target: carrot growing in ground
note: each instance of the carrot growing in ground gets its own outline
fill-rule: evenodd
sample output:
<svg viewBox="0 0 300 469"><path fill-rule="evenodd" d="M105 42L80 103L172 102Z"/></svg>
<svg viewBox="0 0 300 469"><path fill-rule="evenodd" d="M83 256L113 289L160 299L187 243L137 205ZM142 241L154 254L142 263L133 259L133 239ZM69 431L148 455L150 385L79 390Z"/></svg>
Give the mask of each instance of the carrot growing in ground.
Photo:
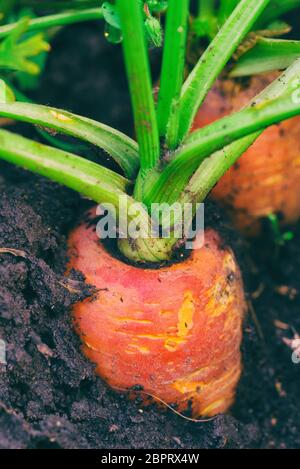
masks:
<svg viewBox="0 0 300 469"><path fill-rule="evenodd" d="M261 219L277 213L283 224L296 222L300 217L300 146L299 142L300 118L296 117L278 125L268 128L244 154L242 158L223 177L212 192L213 198L228 208L236 226L248 235L256 235L261 231ZM222 79L219 79L207 97L195 118L193 130L200 128L243 107L279 75L277 70L286 68L300 53L300 41L274 39L274 37L290 31L289 26L277 20L281 14L300 6L300 1L289 2L273 0L254 26L254 31L248 35L233 57L237 61L232 69L227 69ZM229 15L233 7L228 1L221 2L219 13L215 8L214 25ZM199 30L199 18L196 22Z"/></svg>
<svg viewBox="0 0 300 469"><path fill-rule="evenodd" d="M70 257L69 269L74 267L84 273L87 282L96 286L97 292L93 297L75 306L73 312L75 327L82 339L85 354L96 363L98 373L113 387L124 390L141 389L146 393L177 407L178 411L191 410L193 416L210 416L226 411L233 401L235 390L241 371L240 349L245 302L240 270L232 250L225 246L220 234L212 228L204 230L204 243L199 246L203 233L198 232L189 255L181 257L178 253L189 237L193 217L211 189L267 126L300 114L300 106L293 98L295 80L300 79L300 60L296 61L284 74L254 99L249 107L190 134L190 130L198 107L199 90L206 93L232 54L269 2L265 0L242 0L218 34L216 42L207 50L205 62L201 61L183 84L183 75L189 7L189 0L169 0L168 6L160 91L156 108L153 97L144 27L144 10L140 1L118 0L116 4L122 30L124 54L133 106L137 142L103 124L61 110L33 104L15 102L3 83L0 115L40 125L76 137L104 149L120 166L120 174L76 155L34 142L4 130L0 131L0 157L65 185L92 199L109 212L97 225L97 229L83 221L71 234L69 239ZM116 252L112 253L101 241L107 225L114 234L114 220L118 236ZM183 218L186 203L191 209L191 217ZM168 215L172 203L176 209ZM93 210L88 216L96 217ZM159 229L152 232L153 225ZM187 230L182 230L187 221Z"/></svg>

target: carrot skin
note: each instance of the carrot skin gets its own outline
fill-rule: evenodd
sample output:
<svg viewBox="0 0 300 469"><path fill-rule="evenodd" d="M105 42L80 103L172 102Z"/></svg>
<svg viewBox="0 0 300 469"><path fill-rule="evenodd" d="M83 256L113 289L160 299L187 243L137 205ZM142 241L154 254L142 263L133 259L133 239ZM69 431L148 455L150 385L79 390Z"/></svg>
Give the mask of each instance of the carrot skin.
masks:
<svg viewBox="0 0 300 469"><path fill-rule="evenodd" d="M157 269L142 269L122 262L108 253L99 240L93 228L81 224L71 235L69 240L70 266L84 273L88 283L96 286L99 291L94 297L76 305L73 309L74 324L83 342L83 351L88 358L97 364L97 373L112 387L129 390L136 386L170 405L174 405L180 413L190 408L193 417L212 416L227 410L234 400L235 389L241 373L240 347L242 336L242 322L245 310L245 305L241 275L233 253L229 248L222 248L219 235L210 229L205 232L205 244L201 249L193 251L190 257L180 263Z"/></svg>

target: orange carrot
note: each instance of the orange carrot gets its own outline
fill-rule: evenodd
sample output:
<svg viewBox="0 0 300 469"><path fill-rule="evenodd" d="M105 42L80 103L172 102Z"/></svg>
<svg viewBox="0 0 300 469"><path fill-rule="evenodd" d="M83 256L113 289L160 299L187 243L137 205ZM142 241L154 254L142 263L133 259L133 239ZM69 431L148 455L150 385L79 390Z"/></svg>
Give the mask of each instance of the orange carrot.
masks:
<svg viewBox="0 0 300 469"><path fill-rule="evenodd" d="M226 411L233 402L235 390L241 371L240 346L242 333L241 328L245 307L241 275L233 253L229 248L222 247L219 235L211 229L206 230L204 247L191 252L191 256L182 262L157 269L140 268L124 263L110 254L99 241L94 229L83 224L71 234L69 242L70 266L84 273L87 282L96 286L100 290L94 297L76 305L73 311L75 326L82 340L85 355L97 364L97 372L110 385L117 388L129 390L137 386L145 392L170 405L175 405L179 412L191 409L192 417L209 416Z"/></svg>

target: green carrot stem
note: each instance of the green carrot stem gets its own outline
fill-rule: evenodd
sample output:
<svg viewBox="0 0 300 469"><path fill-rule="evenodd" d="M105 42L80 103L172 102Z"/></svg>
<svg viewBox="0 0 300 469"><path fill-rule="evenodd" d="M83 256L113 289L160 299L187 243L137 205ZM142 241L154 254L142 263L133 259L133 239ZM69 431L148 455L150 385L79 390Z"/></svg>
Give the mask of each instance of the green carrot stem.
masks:
<svg viewBox="0 0 300 469"><path fill-rule="evenodd" d="M5 130L0 130L0 158L8 162L22 167L72 189L109 208L114 207L113 214L121 227L124 222L126 226L134 221L140 228L139 236L136 240L129 237L119 240L120 251L129 259L136 262L156 262L165 261L171 258L173 246L176 241L171 238L161 239L149 236L151 227L150 219L146 209L125 193L130 189L130 182L123 177L112 171L76 155L38 143ZM134 220L138 212L138 220Z"/></svg>
<svg viewBox="0 0 300 469"><path fill-rule="evenodd" d="M89 197L98 202L105 202L115 204L119 193L125 193L130 186L130 182L123 177L110 170L76 155L33 141L5 130L0 130L0 158L34 172L66 186L79 192Z"/></svg>
<svg viewBox="0 0 300 469"><path fill-rule="evenodd" d="M59 10L64 9L62 10L84 9L98 7L104 2L101 0L64 0L60 1L54 0L45 1L37 0L19 0L18 3L23 7L31 7L37 10L43 10L48 9Z"/></svg>
<svg viewBox="0 0 300 469"><path fill-rule="evenodd" d="M0 103L0 116L6 117L47 127L93 144L105 150L121 167L129 178L135 177L139 168L139 163L138 146L134 141L122 133L104 124L99 123L91 119L85 118L66 111L36 104L14 102L16 103Z"/></svg>
<svg viewBox="0 0 300 469"><path fill-rule="evenodd" d="M177 102L180 96L183 79L185 61L185 57L187 30L187 24L190 0L169 0L167 15L164 49L163 57L162 70L160 81L160 86L157 109L157 116L160 136L165 137L167 133L168 125L171 125L170 119L172 108L172 103Z"/></svg>
<svg viewBox="0 0 300 469"><path fill-rule="evenodd" d="M295 91L289 83L284 82L286 86L281 89L280 95L271 99L264 94L253 100L252 105L241 111L233 114L203 128L191 134L185 144L171 157L171 161L163 168L162 172L153 173L152 178L149 178L149 187L145 187L144 199L145 203L166 201L169 203L176 201L179 195L191 177L203 160L216 151L227 146L229 143L256 132L283 120L294 116L300 114L300 107L299 100L294 98ZM295 67L297 71L300 64L300 60L297 60Z"/></svg>
<svg viewBox="0 0 300 469"><path fill-rule="evenodd" d="M219 11L218 15L220 24L224 24L224 23L227 19L232 13L232 12L237 5L239 1L240 0L220 0L220 4Z"/></svg>
<svg viewBox="0 0 300 469"><path fill-rule="evenodd" d="M217 77L234 52L241 41L249 31L270 0L241 0L233 12L205 52L201 57L184 84L180 101L180 130L178 138L179 143L185 138L189 131L195 116L199 108Z"/></svg>
<svg viewBox="0 0 300 469"><path fill-rule="evenodd" d="M230 73L231 77L251 76L268 71L283 70L292 64L300 55L300 41L289 40L271 39L259 38L256 45L250 50L240 57L238 61Z"/></svg>
<svg viewBox="0 0 300 469"><path fill-rule="evenodd" d="M255 25L255 29L260 29L264 26L266 26L272 22L281 18L285 14L299 7L300 5L300 0L271 0L270 4L269 4L264 13L257 21Z"/></svg>
<svg viewBox="0 0 300 469"><path fill-rule="evenodd" d="M72 24L86 21L103 19L103 15L100 6L99 8L95 8L76 11L72 11L64 13L50 15L32 19L30 20L28 30L29 32L46 29L54 27ZM7 36L16 27L17 23L13 23L0 27L0 39Z"/></svg>
<svg viewBox="0 0 300 469"><path fill-rule="evenodd" d="M147 51L145 33L144 29L141 2L137 0L117 0L117 4L122 26L123 42L123 49L129 84L134 116L136 136L139 146L141 173L143 178L147 173L147 171L153 168L159 158L160 150L159 138L150 73L149 60Z"/></svg>
<svg viewBox="0 0 300 469"><path fill-rule="evenodd" d="M198 8L198 17L203 18L209 18L213 16L214 14L215 5L213 4L215 3L214 0L198 0L199 5Z"/></svg>

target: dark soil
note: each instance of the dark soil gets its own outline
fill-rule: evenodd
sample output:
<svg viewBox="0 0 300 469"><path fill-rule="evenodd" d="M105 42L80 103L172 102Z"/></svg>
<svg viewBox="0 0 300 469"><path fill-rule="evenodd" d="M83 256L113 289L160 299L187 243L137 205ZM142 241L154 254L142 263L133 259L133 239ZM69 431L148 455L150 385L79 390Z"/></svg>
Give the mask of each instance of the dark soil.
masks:
<svg viewBox="0 0 300 469"><path fill-rule="evenodd" d="M108 388L94 373L93 366L81 355L79 338L73 332L70 315L70 305L88 294L89 290L78 273L73 272L68 279L63 276L66 260L66 235L87 205L79 196L68 190L5 164L1 164L0 191L0 337L7 345L7 365L0 365L0 448L7 448L274 448L300 448L299 398L300 378L300 365L292 364L292 350L283 342L283 338L292 338L296 331L300 332L300 225L291 228L295 234L294 240L287 243L277 252L271 232L266 231L265 242L259 240L250 244L238 238L235 243L241 263L247 273L246 286L251 307L245 326L243 351L244 355L244 373L238 389L237 400L230 414L205 423L191 423L167 410L159 410L154 406L142 409L138 399L134 402ZM131 124L128 115L129 104L126 83L114 51L101 38L102 33L96 25L83 25L67 29L57 37L48 67L49 73L39 93L39 100L98 118L130 132ZM107 59L112 60L112 70L107 64ZM67 52L62 52L63 45L67 47ZM29 128L21 126L27 133Z"/></svg>

